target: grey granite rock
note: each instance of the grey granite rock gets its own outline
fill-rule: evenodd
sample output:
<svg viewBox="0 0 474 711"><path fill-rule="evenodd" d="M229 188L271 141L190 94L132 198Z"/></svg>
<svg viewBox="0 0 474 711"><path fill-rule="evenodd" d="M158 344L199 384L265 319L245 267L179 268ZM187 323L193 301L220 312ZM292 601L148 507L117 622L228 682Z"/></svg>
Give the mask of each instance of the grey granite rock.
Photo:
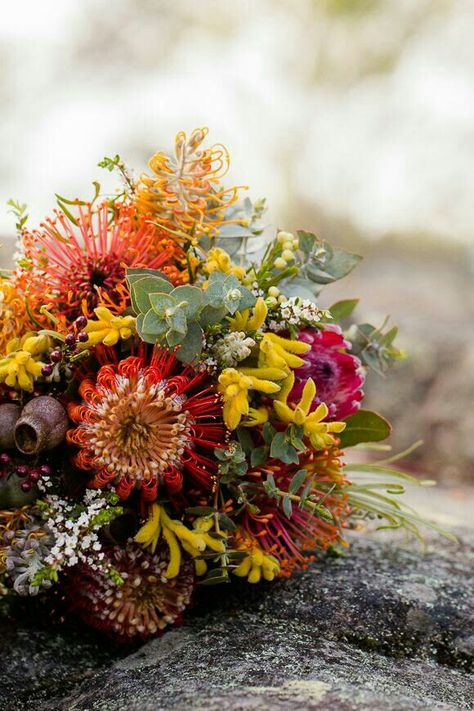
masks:
<svg viewBox="0 0 474 711"><path fill-rule="evenodd" d="M33 630L27 643L25 630L14 631L0 658L3 681L7 680L9 696L0 694L6 709L105 711L173 709L367 709L471 709L474 687L470 676L474 647L472 580L472 548L464 541L458 546L442 540L432 541L424 557L416 549L381 543L381 536L357 539L348 557L320 559L306 572L288 581L253 587L238 583L227 588L201 588L195 607L182 626L128 654L104 640L68 627L50 632Z"/></svg>

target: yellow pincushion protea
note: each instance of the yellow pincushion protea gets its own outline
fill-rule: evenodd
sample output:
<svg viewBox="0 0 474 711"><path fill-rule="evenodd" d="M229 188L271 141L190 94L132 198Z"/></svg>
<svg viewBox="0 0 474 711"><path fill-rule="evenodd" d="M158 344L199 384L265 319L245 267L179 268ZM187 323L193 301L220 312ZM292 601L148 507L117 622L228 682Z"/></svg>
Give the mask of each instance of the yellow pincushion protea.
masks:
<svg viewBox="0 0 474 711"><path fill-rule="evenodd" d="M4 353L6 349L8 342L17 337L21 336L28 327L29 320L27 315L24 297L18 291L14 284L7 280L0 280L0 353Z"/></svg>
<svg viewBox="0 0 474 711"><path fill-rule="evenodd" d="M173 158L163 152L157 152L148 162L152 175L142 174L138 183L136 203L139 210L143 213L151 213L159 224L172 231L184 236L191 234L196 238L202 235L214 234L219 226L226 223L224 211L238 199L238 188L234 187L227 189L223 188L220 181L227 171L229 164L229 156L226 148L218 144L202 150L201 146L208 133L208 128L194 129L189 139L184 132L178 133L175 140L175 152Z"/></svg>

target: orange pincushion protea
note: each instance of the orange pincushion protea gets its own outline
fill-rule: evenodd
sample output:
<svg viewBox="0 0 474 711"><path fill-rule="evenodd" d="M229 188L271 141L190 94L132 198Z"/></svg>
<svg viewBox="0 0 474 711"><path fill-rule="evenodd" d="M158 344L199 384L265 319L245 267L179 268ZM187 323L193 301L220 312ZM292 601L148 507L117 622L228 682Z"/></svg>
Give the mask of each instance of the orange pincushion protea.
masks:
<svg viewBox="0 0 474 711"><path fill-rule="evenodd" d="M196 484L202 489L211 489L217 464L209 455L223 442L224 430L220 400L208 385L206 373L197 373L190 368L182 369L172 354L156 349L149 364L141 357L129 357L116 364L109 364L101 367L95 379L85 378L78 389L83 402L69 404L69 416L78 426L68 432L68 442L81 448L73 460L78 467L93 472L90 486L101 487L114 482L119 497L126 499L134 488L140 489L144 500L155 501L160 484L169 493L175 493L187 484Z"/></svg>
<svg viewBox="0 0 474 711"><path fill-rule="evenodd" d="M77 216L73 218L61 211L56 211L54 218L48 219L36 230L24 232L23 285L32 309L37 314L42 304L53 301L58 312L69 322L83 313L90 315L99 302L107 303L118 314L129 305L129 296L125 284L125 267L161 268L173 280L179 284L186 280L185 257L183 250L162 230L150 221L149 216L139 214L135 206L130 203L116 205L116 214L112 222L109 203L105 201L96 208L89 206L78 206Z"/></svg>

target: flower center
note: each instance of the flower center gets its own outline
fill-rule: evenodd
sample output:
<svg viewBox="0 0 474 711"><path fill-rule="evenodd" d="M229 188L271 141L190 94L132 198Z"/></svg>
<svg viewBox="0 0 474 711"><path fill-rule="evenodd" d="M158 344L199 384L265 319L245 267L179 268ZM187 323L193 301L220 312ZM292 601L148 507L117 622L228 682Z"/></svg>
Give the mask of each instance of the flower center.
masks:
<svg viewBox="0 0 474 711"><path fill-rule="evenodd" d="M184 449L190 442L192 420L189 412L183 409L185 398L166 394L166 382L149 385L141 375L135 380L120 375L113 390L102 388L100 401L91 407L95 412L94 423L86 425L90 432L90 445L99 464L105 466L118 477L128 475L133 481L140 482L156 478L171 466L178 464Z"/></svg>

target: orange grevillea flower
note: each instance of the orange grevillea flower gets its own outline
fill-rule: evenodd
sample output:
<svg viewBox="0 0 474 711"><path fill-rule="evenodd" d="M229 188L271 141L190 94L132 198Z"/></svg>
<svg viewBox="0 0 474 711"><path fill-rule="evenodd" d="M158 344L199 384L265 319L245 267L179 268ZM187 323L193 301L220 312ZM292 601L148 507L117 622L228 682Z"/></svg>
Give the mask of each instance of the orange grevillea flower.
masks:
<svg viewBox="0 0 474 711"><path fill-rule="evenodd" d="M26 231L23 236L24 251L23 270L24 288L33 311L37 313L42 304L53 302L56 310L69 321L84 313L89 316L99 303L105 303L118 314L129 304L129 296L125 284L125 267L138 267L159 268L178 279L179 265L184 262L184 251L145 215L138 214L136 207L130 203L117 204L113 215L106 200L95 209L89 205L77 207L77 216L70 217L61 211L56 211L54 218L47 219L38 230Z"/></svg>
<svg viewBox="0 0 474 711"><path fill-rule="evenodd" d="M225 431L222 419L222 408L219 398L211 387L206 372L197 373L189 367L183 369L172 355L156 348L149 363L141 356L131 356L116 364L103 365L95 377L83 379L79 388L81 402L69 404L69 417L78 426L68 432L68 442L80 448L73 460L78 467L92 472L91 487L102 487L113 482L119 496L125 500L134 489L140 489L144 500L155 501L160 485L164 492L175 493L180 489L192 486L207 490L212 488L217 465L212 455L214 448L222 445Z"/></svg>
<svg viewBox="0 0 474 711"><path fill-rule="evenodd" d="M183 131L176 135L174 158L162 152L155 153L148 163L152 175L142 174L137 189L137 205L140 211L153 214L158 223L171 230L192 235L198 237L204 234L215 234L218 227L226 222L224 212L238 198L238 187L226 189L221 185L221 179L227 172L229 165L229 156L226 148L218 144L202 150L201 145L208 133L208 128L195 129L188 139Z"/></svg>
<svg viewBox="0 0 474 711"><path fill-rule="evenodd" d="M22 292L16 285L14 281L4 280L0 280L0 354L5 354L7 343L12 339L23 335L31 326L30 320L26 311L25 302Z"/></svg>
<svg viewBox="0 0 474 711"><path fill-rule="evenodd" d="M266 480L268 473L273 476L276 487L283 492L287 492L291 481L297 471L305 469L307 473L303 487L312 481L311 492L316 502L320 502L325 511L330 515L323 518L319 512L311 509L311 505L301 506L294 502L290 518L286 515L277 499L268 497L265 493L255 499L258 513L247 510L242 521L242 528L261 548L267 554L274 556L279 563L281 576L288 577L296 570L304 570L314 558L313 552L318 549L323 550L336 543L342 543L341 532L348 515L347 496L344 486L346 482L340 460L341 452L335 448L305 455L298 464L287 465L277 460L270 460L262 469L248 472L247 477L256 483Z"/></svg>

